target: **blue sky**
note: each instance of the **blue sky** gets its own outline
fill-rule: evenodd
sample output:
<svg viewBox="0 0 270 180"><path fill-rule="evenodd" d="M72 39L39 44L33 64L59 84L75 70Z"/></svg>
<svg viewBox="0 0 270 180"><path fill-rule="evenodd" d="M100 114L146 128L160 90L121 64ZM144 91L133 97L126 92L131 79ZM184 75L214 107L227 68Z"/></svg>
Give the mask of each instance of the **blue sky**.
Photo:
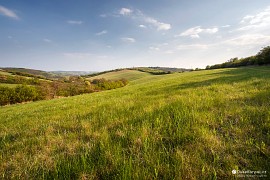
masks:
<svg viewBox="0 0 270 180"><path fill-rule="evenodd" d="M205 66L223 62L234 57L245 57L256 54L261 48L270 44L270 0L221 0L217 1L211 0L149 0L145 1L123 0L23 0L0 0L0 67L21 67L45 70L67 70L100 71L118 68L142 66L158 66L192 68L204 68Z"/></svg>

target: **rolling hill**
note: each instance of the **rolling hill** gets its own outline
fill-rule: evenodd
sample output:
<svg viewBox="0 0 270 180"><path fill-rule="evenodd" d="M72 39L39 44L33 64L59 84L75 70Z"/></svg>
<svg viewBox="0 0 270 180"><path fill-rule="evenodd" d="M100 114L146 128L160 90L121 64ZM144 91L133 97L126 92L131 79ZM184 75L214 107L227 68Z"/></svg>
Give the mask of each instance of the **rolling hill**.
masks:
<svg viewBox="0 0 270 180"><path fill-rule="evenodd" d="M197 71L156 76L132 71L124 71L126 78L130 74L130 79L135 81L122 88L66 98L0 107L0 173L2 179L235 179L236 175L232 174L232 170L238 170L267 171L265 175L269 177L270 168L269 164L270 160L270 66L266 67L238 68ZM109 78L116 78L120 75L109 74Z"/></svg>
<svg viewBox="0 0 270 180"><path fill-rule="evenodd" d="M111 80L115 80L124 78L130 81L131 81L142 78L148 76L150 76L150 74L145 72L141 72L136 70L132 70L124 69L123 70L108 72L104 74L102 74L95 76L87 78L88 80L99 79L103 78L106 79Z"/></svg>

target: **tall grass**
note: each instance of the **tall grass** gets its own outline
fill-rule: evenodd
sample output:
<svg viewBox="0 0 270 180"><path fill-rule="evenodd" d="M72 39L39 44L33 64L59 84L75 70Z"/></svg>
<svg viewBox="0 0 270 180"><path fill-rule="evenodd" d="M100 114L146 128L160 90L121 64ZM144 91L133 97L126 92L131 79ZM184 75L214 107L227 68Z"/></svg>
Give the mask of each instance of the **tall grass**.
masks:
<svg viewBox="0 0 270 180"><path fill-rule="evenodd" d="M133 81L125 87L118 89L97 93L20 105L14 105L0 108L0 174L2 179L146 179L230 179L237 178L232 173L232 169L241 170L266 170L269 178L270 132L270 67L257 67L251 68L223 69L157 76L147 76Z"/></svg>

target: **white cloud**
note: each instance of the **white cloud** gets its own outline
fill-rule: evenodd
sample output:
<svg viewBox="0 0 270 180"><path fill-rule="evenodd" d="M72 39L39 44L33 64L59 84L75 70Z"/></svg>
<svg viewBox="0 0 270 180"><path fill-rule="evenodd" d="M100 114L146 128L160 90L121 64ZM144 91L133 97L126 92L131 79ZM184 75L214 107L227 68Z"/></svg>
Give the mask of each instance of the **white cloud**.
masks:
<svg viewBox="0 0 270 180"><path fill-rule="evenodd" d="M188 29L180 34L181 35L176 35L179 36L190 36L192 38L197 38L201 37L199 35L200 33L213 34L217 32L218 32L219 29L216 27L212 28L208 28L204 29L200 27L202 26L198 26Z"/></svg>
<svg viewBox="0 0 270 180"><path fill-rule="evenodd" d="M81 59L88 58L93 56L93 54L89 53L63 53L64 56L68 58L77 59Z"/></svg>
<svg viewBox="0 0 270 180"><path fill-rule="evenodd" d="M123 37L125 38L121 38L122 41L128 43L135 43L137 41L133 38L127 37Z"/></svg>
<svg viewBox="0 0 270 180"><path fill-rule="evenodd" d="M247 16L243 17L240 23L243 23L241 24L248 22L255 17L250 15L249 15L245 15Z"/></svg>
<svg viewBox="0 0 270 180"><path fill-rule="evenodd" d="M172 50L168 50L163 53L165 54L173 54L175 52Z"/></svg>
<svg viewBox="0 0 270 180"><path fill-rule="evenodd" d="M80 25L84 22L83 21L77 20L68 20L67 23L71 24Z"/></svg>
<svg viewBox="0 0 270 180"><path fill-rule="evenodd" d="M128 16L134 20L141 22L143 21L145 23L149 24L149 26L151 26L155 27L159 31L165 30L165 31L170 29L172 28L171 24L166 23L162 22L159 21L154 18L147 16L142 13L142 11L138 10L135 11L127 8L122 8L119 12L119 14L124 16ZM139 27L144 28L146 28L146 25L140 24Z"/></svg>
<svg viewBox="0 0 270 180"><path fill-rule="evenodd" d="M108 56L106 55L98 55L97 58L104 59L108 58Z"/></svg>
<svg viewBox="0 0 270 180"><path fill-rule="evenodd" d="M209 45L205 44L193 44L189 45L178 45L177 48L179 50L187 50L192 49L190 50L197 49L202 49L202 50L204 49L208 49Z"/></svg>
<svg viewBox="0 0 270 180"><path fill-rule="evenodd" d="M10 17L10 18L18 20L19 18L15 12L5 7L0 5L0 14L4 15L5 16Z"/></svg>
<svg viewBox="0 0 270 180"><path fill-rule="evenodd" d="M45 38L44 37L43 41L49 43L53 42L52 41L52 40Z"/></svg>
<svg viewBox="0 0 270 180"><path fill-rule="evenodd" d="M101 14L100 17L105 18L107 17L107 14Z"/></svg>
<svg viewBox="0 0 270 180"><path fill-rule="evenodd" d="M265 45L270 44L270 36L258 34L247 34L245 35L244 35L234 38L224 41L225 44L240 46L251 45L255 46L256 45L261 45L261 46Z"/></svg>
<svg viewBox="0 0 270 180"><path fill-rule="evenodd" d="M108 31L106 30L104 30L95 34L98 36L103 35L108 33Z"/></svg>
<svg viewBox="0 0 270 180"><path fill-rule="evenodd" d="M189 36L193 39L199 38L201 37L197 34L193 34Z"/></svg>
<svg viewBox="0 0 270 180"><path fill-rule="evenodd" d="M145 18L145 22L149 23L157 28L157 30L167 30L171 29L171 25L166 23L160 22L153 18L149 17L145 17L144 20Z"/></svg>
<svg viewBox="0 0 270 180"><path fill-rule="evenodd" d="M151 46L150 45L149 50L153 50L158 51L161 49L159 47L155 47Z"/></svg>
<svg viewBox="0 0 270 180"><path fill-rule="evenodd" d="M130 15L133 11L133 10L126 8L122 8L119 12L120 15Z"/></svg>
<svg viewBox="0 0 270 180"><path fill-rule="evenodd" d="M237 30L249 30L254 29L258 31L259 30L262 28L270 28L270 6L269 6L261 12L255 15L248 15L242 18L242 20L240 22L241 25L244 25Z"/></svg>
<svg viewBox="0 0 270 180"><path fill-rule="evenodd" d="M231 25L223 25L222 28L226 28L231 27Z"/></svg>
<svg viewBox="0 0 270 180"><path fill-rule="evenodd" d="M138 26L141 28L148 28L146 26L141 24L141 25Z"/></svg>

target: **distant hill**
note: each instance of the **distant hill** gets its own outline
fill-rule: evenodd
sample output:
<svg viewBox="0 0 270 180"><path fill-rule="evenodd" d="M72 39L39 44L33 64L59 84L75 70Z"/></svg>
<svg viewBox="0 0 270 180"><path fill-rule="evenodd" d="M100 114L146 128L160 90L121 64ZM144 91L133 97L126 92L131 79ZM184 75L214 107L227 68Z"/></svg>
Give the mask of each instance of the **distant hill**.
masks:
<svg viewBox="0 0 270 180"><path fill-rule="evenodd" d="M44 71L40 70L31 69L25 68L20 68L6 67L2 68L1 66L0 70L1 69L9 73L16 75L32 77L34 76L39 78L50 79L54 79L62 77L60 76L59 75Z"/></svg>
<svg viewBox="0 0 270 180"><path fill-rule="evenodd" d="M192 71L192 69L179 68L161 67L133 67L131 68L123 68L100 72L84 75L83 76L90 79L94 79L92 77L98 78L103 77L103 78L112 76L111 75L111 74L115 74L113 76L116 74L120 74L116 72L122 71L119 73L125 75L126 72L133 72L134 75L134 71L138 71L146 73L149 73L153 75L160 75L165 74L176 73ZM109 72L109 75L101 76L104 74L108 74ZM123 78L125 78L126 77L122 77L122 75L119 76ZM125 73L121 73L124 71L125 71ZM127 71L128 70L130 71Z"/></svg>
<svg viewBox="0 0 270 180"><path fill-rule="evenodd" d="M78 76L90 74L97 73L96 71L49 71L50 73L63 76Z"/></svg>
<svg viewBox="0 0 270 180"><path fill-rule="evenodd" d="M137 71L147 72L154 75L158 75L167 74L174 73L178 72L177 73L181 72L192 71L192 69L178 68L162 67L135 67L133 68L128 68L130 69L139 70Z"/></svg>
<svg viewBox="0 0 270 180"><path fill-rule="evenodd" d="M192 71L192 69L181 68L177 68L165 67L150 67L148 68L160 70L167 72L181 72Z"/></svg>
<svg viewBox="0 0 270 180"><path fill-rule="evenodd" d="M103 79L113 80L126 79L130 81L142 78L143 77L148 76L151 74L144 72L142 72L135 70L122 69L122 70L113 71L100 74L95 75L95 76L90 77L86 78L89 80L98 79L105 78Z"/></svg>

